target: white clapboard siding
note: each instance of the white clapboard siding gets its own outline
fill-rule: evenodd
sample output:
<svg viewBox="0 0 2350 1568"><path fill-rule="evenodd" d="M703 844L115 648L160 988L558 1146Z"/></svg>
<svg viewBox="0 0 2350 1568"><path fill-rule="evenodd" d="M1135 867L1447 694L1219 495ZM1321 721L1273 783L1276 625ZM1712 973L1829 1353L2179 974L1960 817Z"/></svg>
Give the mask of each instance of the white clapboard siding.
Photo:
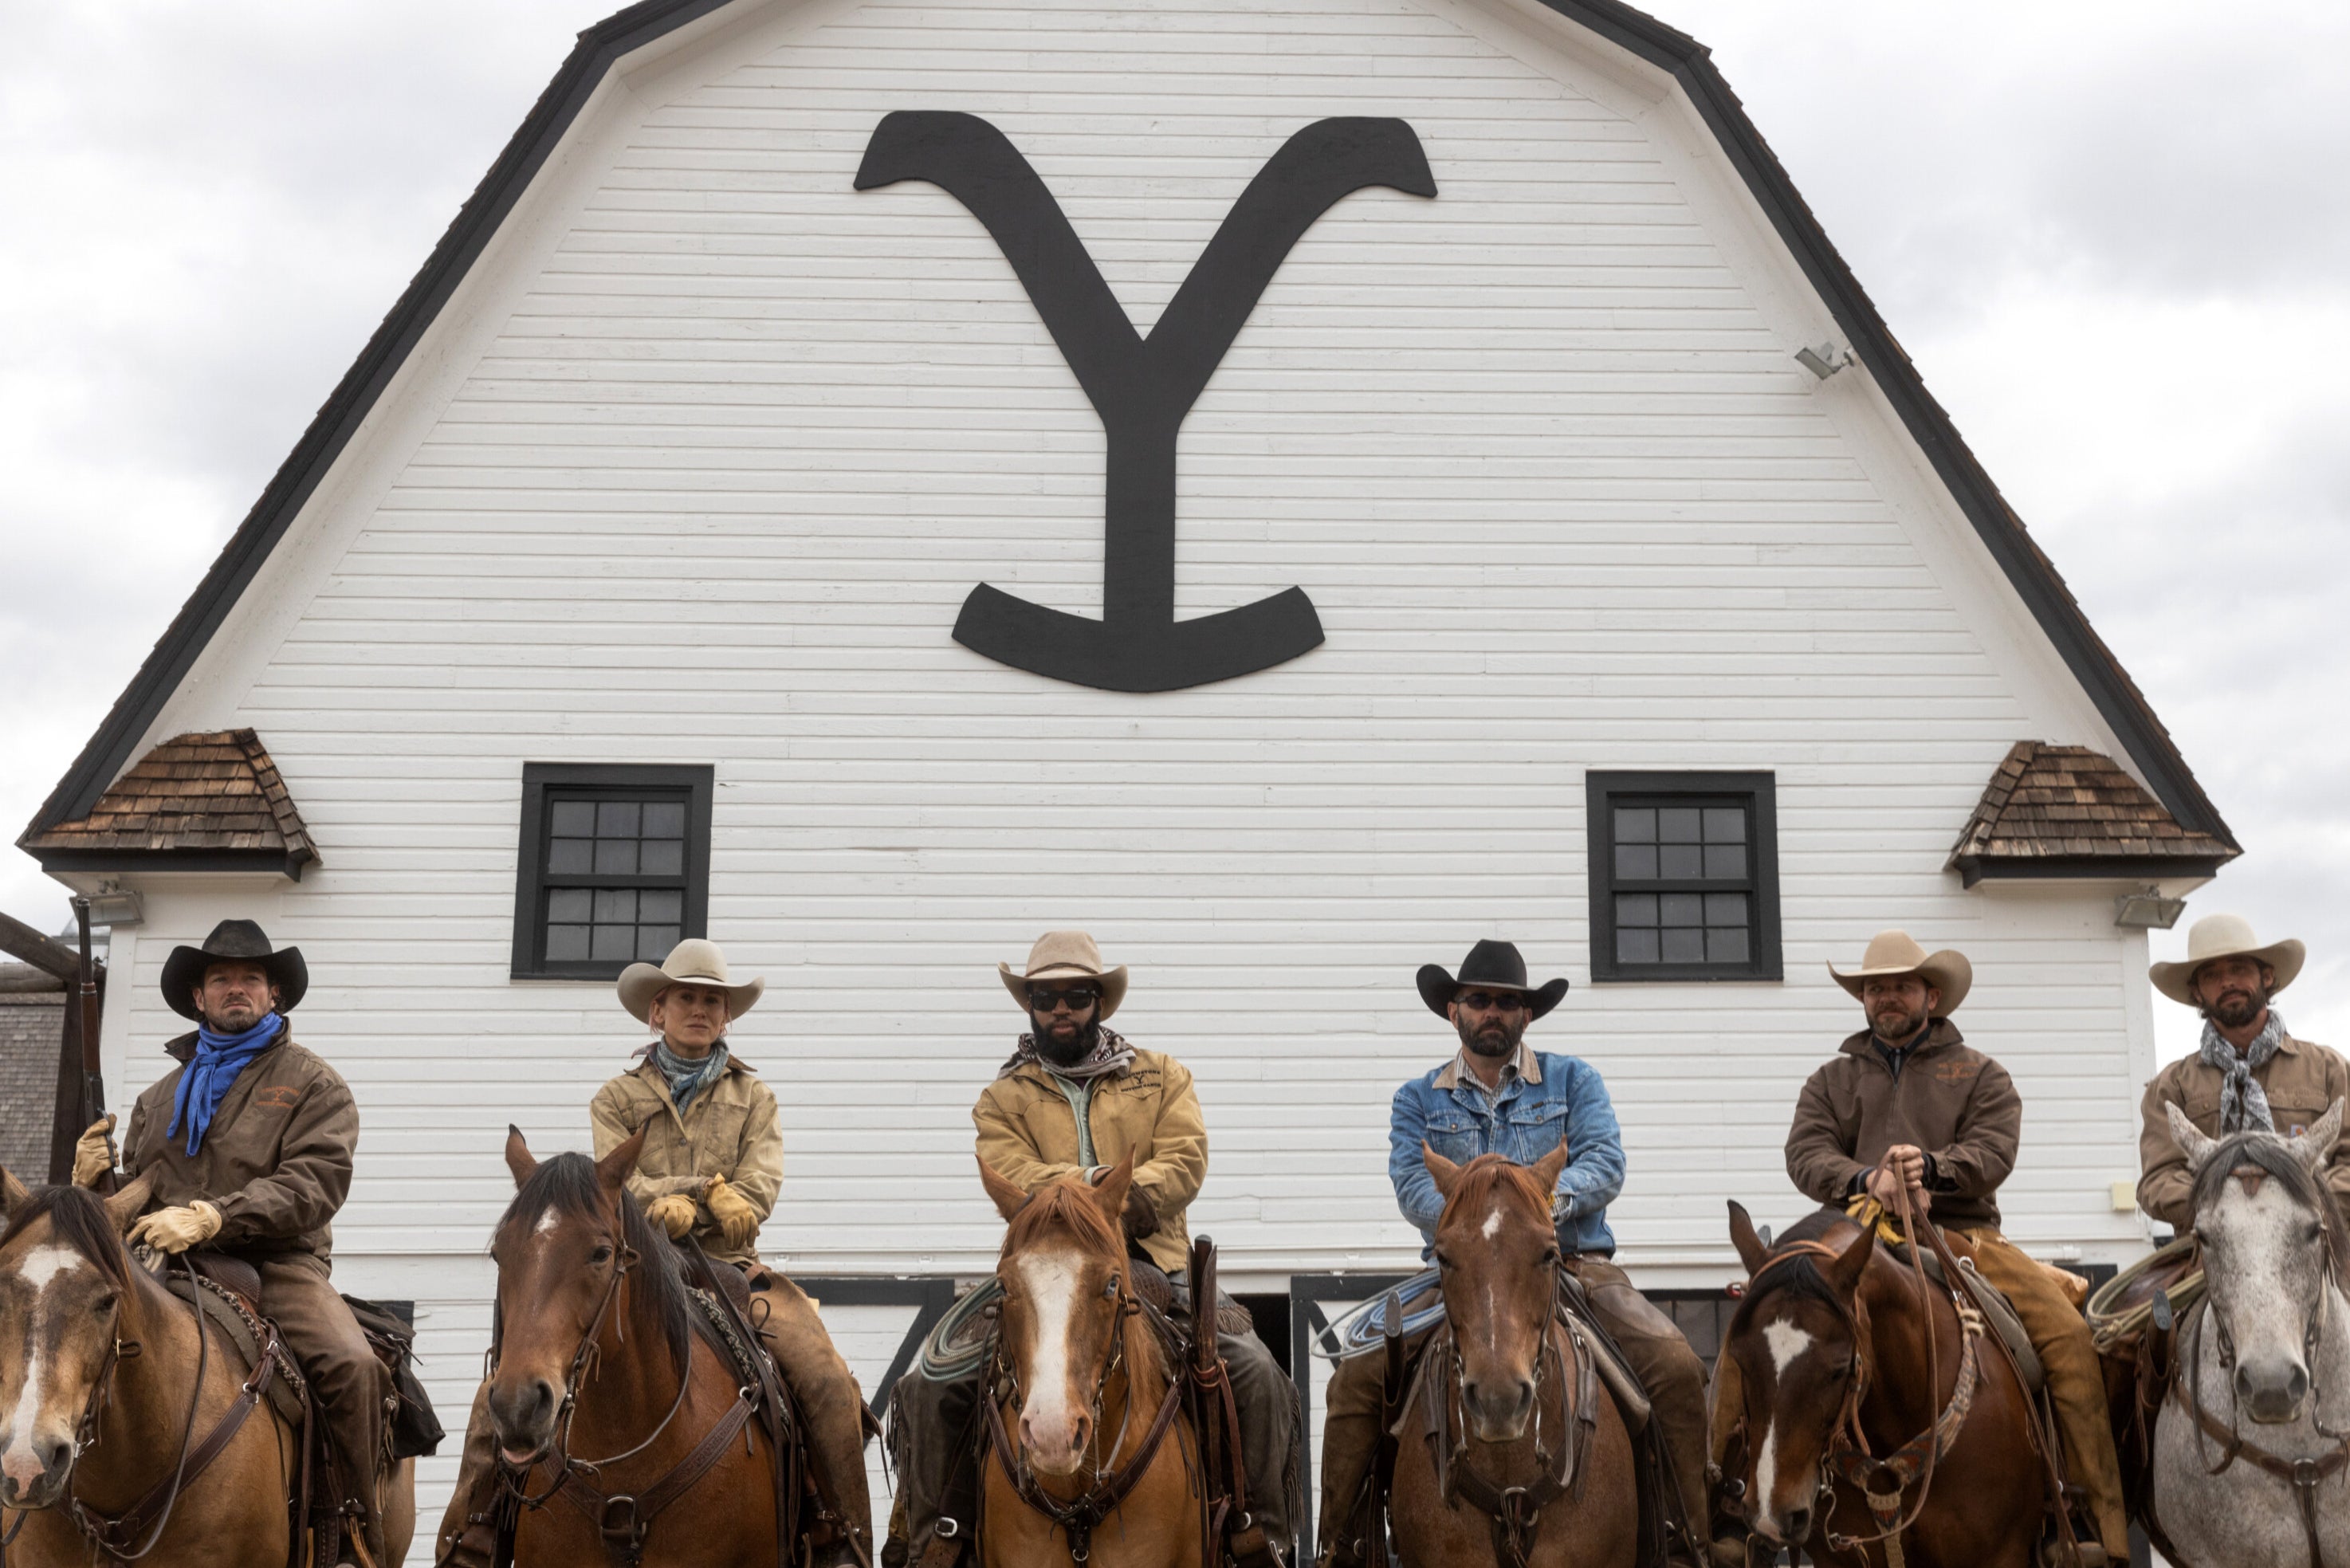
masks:
<svg viewBox="0 0 2350 1568"><path fill-rule="evenodd" d="M1496 934L1576 987L1532 1038L1603 1068L1625 1126L1631 1177L1612 1220L1642 1282L1690 1288L1727 1277L1726 1196L1782 1224L1801 1210L1779 1153L1797 1087L1858 1018L1822 968L1890 924L1971 954L1979 981L1960 1022L2017 1075L2029 1106L2008 1226L2025 1243L2110 1261L2143 1243L2109 1189L2134 1174L2135 1085L2150 1065L2141 938L2113 929L2108 889L1963 891L1942 861L1994 766L2019 738L2119 749L1859 369L1820 383L1790 358L1829 321L1684 102L1562 21L1436 0L1009 0L767 6L606 85L150 734L251 724L274 755L324 856L304 878L148 877L146 925L118 931L108 1079L127 1100L180 1027L153 989L167 951L234 910L304 947L316 982L295 1029L349 1076L365 1114L357 1183L337 1227L339 1268L363 1288L422 1273L430 1371L455 1425L486 1334L484 1241L510 1189L498 1150L510 1120L543 1150L586 1143L585 1101L641 1039L605 986L508 980L520 777L525 761L706 763L716 769L709 931L770 991L734 1040L780 1092L788 1167L765 1250L807 1274L969 1273L987 1268L1001 1230L973 1179L968 1112L1020 1026L993 971L1048 926L1085 925L1135 977L1118 1027L1195 1070L1211 1135L1211 1174L1192 1215L1243 1282L1413 1261L1385 1178L1388 1098L1451 1050L1411 974ZM1284 265L1182 431L1177 604L1190 617L1303 586L1328 632L1320 649L1244 680L1146 697L1082 690L992 664L949 639L962 598L982 580L1081 615L1100 607L1102 428L993 241L931 185L850 188L873 126L899 109L967 109L997 124L1041 172L1139 328L1148 330L1247 181L1294 130L1324 115L1402 116L1419 131L1440 194L1357 192L1317 221ZM1584 773L1613 768L1771 770L1776 776L1785 981L1739 985L1588 985Z"/></svg>

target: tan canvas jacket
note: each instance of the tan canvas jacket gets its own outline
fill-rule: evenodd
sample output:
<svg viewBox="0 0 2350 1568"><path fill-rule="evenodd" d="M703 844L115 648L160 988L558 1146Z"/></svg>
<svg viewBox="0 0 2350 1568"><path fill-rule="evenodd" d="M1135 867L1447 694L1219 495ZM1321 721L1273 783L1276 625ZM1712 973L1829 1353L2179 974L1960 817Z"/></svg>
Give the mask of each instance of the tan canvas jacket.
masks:
<svg viewBox="0 0 2350 1568"><path fill-rule="evenodd" d="M1094 1081L1087 1108L1093 1164L1113 1167L1131 1154L1135 1160L1134 1181L1154 1207L1159 1225L1139 1246L1159 1268L1172 1274L1188 1267L1189 1238L1183 1214L1199 1191L1207 1170L1207 1138L1191 1073L1169 1055L1138 1048L1133 1063L1121 1072ZM1075 1109L1055 1078L1033 1062L990 1084L973 1108L979 1158L1006 1179L1029 1192L1083 1168Z"/></svg>
<svg viewBox="0 0 2350 1568"><path fill-rule="evenodd" d="M2192 1231L2191 1178L2186 1158L2171 1133L2165 1106L2178 1103L2205 1137L2218 1137L2222 1075L2193 1055L2169 1064L2149 1083L2142 1098L2140 1150L2142 1173L2136 1193L2140 1209L2184 1235ZM2276 1054L2252 1075L2268 1097L2276 1131L2287 1137L2298 1136L2321 1117L2335 1098L2350 1097L2350 1063L2331 1048L2285 1036ZM2338 1199L2350 1204L2350 1128L2335 1147L2325 1179Z"/></svg>
<svg viewBox="0 0 2350 1568"><path fill-rule="evenodd" d="M699 1199L712 1176L722 1176L764 1219L771 1213L780 1193L784 1149L775 1094L747 1064L731 1054L721 1079L696 1096L682 1117L674 1107L665 1077L650 1058L606 1083L589 1105L595 1151L599 1159L641 1127L650 1127L628 1189L642 1206L671 1193L686 1192ZM692 1233L711 1257L746 1265L756 1262L755 1243L731 1249L705 1207L699 1210Z"/></svg>
<svg viewBox="0 0 2350 1568"><path fill-rule="evenodd" d="M1846 1039L1836 1057L1814 1072L1801 1094L1785 1149L1788 1174L1801 1190L1822 1203L1842 1205L1856 1175L1876 1165L1894 1145L1911 1144L1931 1156L1936 1165L1930 1214L1942 1225L1955 1228L1998 1227L2001 1219L1993 1196L2013 1168L2020 1141L2022 1105L2009 1075L1995 1060L1964 1044L1961 1034L1948 1019L1937 1019L1907 1060L1898 1083L1866 1030Z"/></svg>
<svg viewBox="0 0 2350 1568"><path fill-rule="evenodd" d="M182 1064L141 1093L131 1112L123 1146L126 1176L152 1175L151 1208L184 1206L199 1199L219 1209L224 1225L212 1244L225 1251L255 1255L302 1251L331 1259L331 1220L348 1196L359 1124L354 1098L342 1077L321 1058L294 1042L290 1023L277 1043L248 1063L226 1092L195 1157L186 1155L186 1130L169 1137L176 1089L198 1039L192 1031L163 1047Z"/></svg>

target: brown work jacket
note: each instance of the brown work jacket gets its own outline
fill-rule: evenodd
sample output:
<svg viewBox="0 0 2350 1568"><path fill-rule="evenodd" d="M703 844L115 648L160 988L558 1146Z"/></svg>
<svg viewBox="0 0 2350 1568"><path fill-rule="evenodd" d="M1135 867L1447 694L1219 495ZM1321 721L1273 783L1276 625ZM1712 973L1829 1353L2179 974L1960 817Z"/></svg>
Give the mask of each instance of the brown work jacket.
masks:
<svg viewBox="0 0 2350 1568"><path fill-rule="evenodd" d="M124 1145L124 1170L130 1179L146 1173L154 1179L151 1209L184 1206L199 1199L219 1210L224 1225L211 1244L228 1251L259 1256L296 1251L331 1259L331 1220L348 1196L360 1123L354 1100L346 1082L325 1060L294 1042L290 1023L276 1044L246 1064L224 1096L195 1157L186 1155L187 1129L169 1137L177 1086L197 1045L194 1032L169 1042L163 1049L182 1064L141 1093L131 1112Z"/></svg>
<svg viewBox="0 0 2350 1568"><path fill-rule="evenodd" d="M1970 1047L1950 1020L1935 1019L1923 1041L1910 1051L1898 1081L1866 1030L1845 1040L1837 1056L1815 1071L1801 1093L1785 1148L1786 1168L1798 1189L1822 1203L1841 1205L1850 1194L1855 1178L1877 1164L1893 1145L1911 1144L1932 1157L1931 1214L1945 1227L1999 1226L1995 1192L2012 1169L2020 1143L2021 1103L2009 1075L1995 1060Z"/></svg>
<svg viewBox="0 0 2350 1568"><path fill-rule="evenodd" d="M1171 1274L1188 1268L1189 1237L1183 1214L1204 1183L1208 1140L1191 1072L1167 1054L1137 1048L1133 1064L1118 1073L1096 1079L1083 1092L1088 1112L1082 1143L1075 1106L1060 1080L1032 1061L988 1085L973 1108L978 1158L1006 1179L1027 1192L1092 1165L1115 1166L1131 1154L1135 1162L1133 1181L1153 1206L1159 1228L1139 1244L1158 1268Z"/></svg>
<svg viewBox="0 0 2350 1568"><path fill-rule="evenodd" d="M2178 1104L2200 1133L2219 1137L2222 1075L2193 1054L2169 1064L2148 1084L2142 1098L2140 1150L2142 1173L2136 1193L2140 1209L2184 1235L2192 1231L2191 1172L2168 1125L2166 1104ZM2350 1063L2331 1048L2285 1036L2275 1055L2251 1075L2269 1099L2275 1130L2284 1137L2299 1136L2320 1118L2336 1098L2350 1098ZM2345 1131L2324 1175L2337 1199L2350 1205L2350 1131Z"/></svg>
<svg viewBox="0 0 2350 1568"><path fill-rule="evenodd" d="M783 1168L783 1148L775 1096L754 1069L730 1054L723 1074L693 1098L683 1116L676 1110L665 1075L650 1057L603 1085L589 1106L595 1151L599 1159L641 1127L648 1130L635 1170L625 1185L642 1207L669 1194L684 1193L695 1198L699 1206L692 1233L712 1258L748 1266L757 1262L755 1240L739 1248L730 1246L702 1199L712 1177L721 1177L765 1220L779 1197Z"/></svg>

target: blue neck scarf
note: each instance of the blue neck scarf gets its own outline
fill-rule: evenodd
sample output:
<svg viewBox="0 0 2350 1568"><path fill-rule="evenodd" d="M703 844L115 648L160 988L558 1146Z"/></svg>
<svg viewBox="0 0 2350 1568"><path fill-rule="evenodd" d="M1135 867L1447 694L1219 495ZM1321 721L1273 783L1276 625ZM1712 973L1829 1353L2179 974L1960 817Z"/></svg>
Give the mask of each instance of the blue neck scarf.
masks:
<svg viewBox="0 0 2350 1568"><path fill-rule="evenodd" d="M175 1091L173 1117L165 1136L177 1136L183 1122L189 1130L185 1154L194 1157L224 1096L244 1067L278 1040L286 1024L284 1015L272 1012L251 1028L237 1034L223 1034L200 1025L197 1048L183 1071Z"/></svg>
<svg viewBox="0 0 2350 1568"><path fill-rule="evenodd" d="M725 1073L729 1053L723 1039L715 1043L705 1056L697 1060L674 1054L664 1040L655 1044L651 1054L656 1065L668 1083L676 1109L681 1116L695 1098Z"/></svg>

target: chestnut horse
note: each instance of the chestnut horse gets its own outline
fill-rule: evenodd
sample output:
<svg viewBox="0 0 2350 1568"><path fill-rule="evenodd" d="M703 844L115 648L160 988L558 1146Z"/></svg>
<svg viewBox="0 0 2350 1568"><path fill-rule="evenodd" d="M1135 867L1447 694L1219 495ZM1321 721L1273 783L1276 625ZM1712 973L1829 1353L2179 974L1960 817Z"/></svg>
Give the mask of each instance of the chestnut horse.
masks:
<svg viewBox="0 0 2350 1568"><path fill-rule="evenodd" d="M996 1273L1002 1288L995 1383L980 1402L990 1441L982 1449L982 1515L977 1542L983 1568L1041 1568L1069 1562L1093 1568L1202 1568L1208 1529L1196 1445L1171 1369L1136 1293L1119 1221L1134 1168L1131 1155L1094 1186L1067 1176L1028 1195L981 1162L983 1184L1009 1225Z"/></svg>
<svg viewBox="0 0 2350 1568"><path fill-rule="evenodd" d="M1731 1235L1750 1276L1721 1352L1733 1367L1742 1401L1724 1479L1752 1534L1772 1549L1798 1546L1818 1562L1855 1568L1905 1559L1914 1568L2032 1568L2045 1516L2045 1464L2036 1449L2025 1394L2005 1357L1963 1320L1950 1293L1877 1249L1875 1231L1825 1210L1794 1225L1774 1250L1764 1248L1745 1209L1731 1202ZM1877 1494L1874 1510L1856 1476Z"/></svg>
<svg viewBox="0 0 2350 1568"><path fill-rule="evenodd" d="M504 1154L518 1192L495 1231L491 1252L498 1269L492 1370L484 1395L504 1475L517 1495L513 1562L556 1568L639 1563L657 1568L726 1568L797 1559L794 1508L797 1483L778 1487L776 1456L742 1376L685 1282L673 1247L623 1189L643 1144L642 1129L597 1162L576 1151L536 1161L519 1130L511 1129Z"/></svg>
<svg viewBox="0 0 2350 1568"><path fill-rule="evenodd" d="M1595 1357L1603 1353L1557 1312L1559 1252L1550 1199L1569 1152L1563 1144L1531 1168L1487 1153L1463 1168L1424 1147L1423 1158L1446 1202L1433 1236L1446 1317L1424 1347L1410 1404L1403 1412L1388 1510L1394 1549L1407 1568L1629 1568L1640 1548L1637 1470L1631 1438L1614 1400L1597 1381Z"/></svg>
<svg viewBox="0 0 2350 1568"><path fill-rule="evenodd" d="M0 1169L0 1200L8 1222L0 1238L0 1560L14 1568L63 1568L143 1555L173 1568L263 1568L294 1562L293 1502L301 1433L286 1426L266 1396L244 1397L250 1372L224 1332L132 1260L120 1238L151 1196L143 1178L105 1200L80 1188L46 1188L34 1192ZM413 1461L405 1460L386 1479L382 1522L394 1563L405 1554L414 1524ZM111 1552L102 1560L92 1531L104 1532Z"/></svg>

